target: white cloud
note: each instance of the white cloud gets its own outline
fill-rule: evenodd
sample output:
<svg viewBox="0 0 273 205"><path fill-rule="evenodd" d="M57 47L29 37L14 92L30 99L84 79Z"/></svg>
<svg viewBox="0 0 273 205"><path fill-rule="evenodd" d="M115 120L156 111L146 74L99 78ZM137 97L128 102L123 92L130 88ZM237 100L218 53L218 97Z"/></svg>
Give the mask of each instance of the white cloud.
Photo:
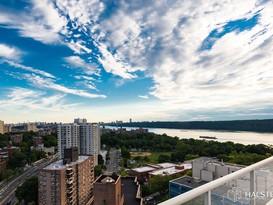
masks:
<svg viewBox="0 0 273 205"><path fill-rule="evenodd" d="M47 72L37 69L31 67L16 63L12 61L8 60L4 60L4 61L1 62L0 60L0 64L5 62L6 63L10 66L17 68L24 69L22 70L33 72L31 73L35 73L41 75L45 77L51 78L55 78L56 77L51 74Z"/></svg>
<svg viewBox="0 0 273 205"><path fill-rule="evenodd" d="M64 103L63 99L66 95L59 95L61 94L53 95L49 96L46 92L19 87L9 88L9 93L7 94L7 98L4 100L0 100L0 105L5 108L10 109L14 109L21 110L22 108L27 109L32 109L38 111L38 110L53 111L72 108L73 107L77 105L75 104L68 104Z"/></svg>
<svg viewBox="0 0 273 205"><path fill-rule="evenodd" d="M66 57L64 58L67 63L73 68L79 68L83 70L83 72L89 75L90 75L94 74L99 75L97 65L96 65L92 63L86 63L83 59L78 56L69 56L71 57Z"/></svg>
<svg viewBox="0 0 273 205"><path fill-rule="evenodd" d="M86 43L82 41L76 41L76 42L73 40L71 40L68 44L67 42L67 46L75 52L75 53L80 54L91 53L92 51L92 50L88 48L84 45Z"/></svg>
<svg viewBox="0 0 273 205"><path fill-rule="evenodd" d="M193 109L239 107L247 106L246 98L251 100L257 106L258 102L263 104L269 99L262 96L268 97L269 89L273 89L270 61L273 49L273 16L273 3L267 1L267 5L255 6L256 1L241 2L233 0L229 2L222 1L215 3L200 1L191 2L179 1L168 4L164 1L137 3L123 1L119 5L119 10L108 18L104 19L98 29L104 34L97 39L102 43L98 46L104 58L101 62L107 71L125 78L137 77L130 74L132 67L145 69L147 75L153 78L155 84L150 94L158 98L166 101L166 111L171 104L176 109L184 108ZM232 32L224 36L215 43L211 50L199 51L202 43L212 30L221 27L230 21L246 18L250 18L260 9L259 23L251 29L240 32ZM118 54L119 58L115 58L110 51L113 50Z"/></svg>
<svg viewBox="0 0 273 205"><path fill-rule="evenodd" d="M54 12L52 7L52 3L48 3L48 7L45 7L43 11L42 7L36 7L35 11L28 7L25 12L11 12L2 9L0 15L0 23L6 27L18 30L21 36L25 37L29 37L41 42L46 43L61 43L61 38L60 34L66 33L65 27L66 23L63 17L60 17L53 20L53 19L48 16L51 16ZM40 3L44 4L46 2L44 1L35 1L36 3ZM43 18L46 11L48 18ZM57 15L52 15L55 17ZM62 26L59 24L63 24Z"/></svg>
<svg viewBox="0 0 273 205"><path fill-rule="evenodd" d="M31 74L26 74L25 73L24 78L31 83L31 85L41 88L45 88L62 92L67 94L71 94L83 97L90 98L106 98L106 96L105 95L95 94L90 93L83 90L68 88L62 85L55 83L53 79L47 78L43 78L39 76L34 74L30 75Z"/></svg>
<svg viewBox="0 0 273 205"><path fill-rule="evenodd" d="M80 27L86 27L84 26L89 25L93 22L98 20L99 16L104 9L104 4L102 3L98 0L83 0L79 1L63 0L57 0L56 4L58 7L64 14L69 16L69 19Z"/></svg>
<svg viewBox="0 0 273 205"><path fill-rule="evenodd" d="M172 2L165 0L155 1L116 1L114 8L106 8L110 5L94 0L71 1L65 0L57 0L56 5L48 1L34 1L34 6L32 11L39 21L24 14L22 18L26 24L18 23L18 16L14 17L3 12L0 15L0 22L12 25L19 28L23 35L43 41L58 42L63 36L66 45L79 55L66 58L70 65L80 68L88 68L90 62L84 62L80 55L86 54L96 58L106 71L122 78L117 80L117 84L122 84L128 79L137 78L138 71L143 71L147 76L152 78L155 84L149 94L165 101L161 108L167 111L177 109L230 109L251 106L250 102L256 106L262 105L269 106L270 92L273 88L272 80L273 76L271 63L273 55L273 1L268 1L264 4L257 4L256 0L242 1L231 0L227 1L223 0L215 2L198 0L194 1L178 1ZM223 26L227 23L234 20L251 18L259 10L258 24L254 27L241 32L236 31L228 33L216 41L210 50L200 50L201 45L208 35L215 29L223 30ZM51 81L51 85L45 85L56 90L65 90L69 93L73 91L61 88ZM94 72L92 65L87 71ZM76 39L70 38L75 32ZM71 26L66 26L69 19Z"/></svg>
<svg viewBox="0 0 273 205"><path fill-rule="evenodd" d="M7 90L5 99L0 99L0 104L3 109L1 111L1 115L5 116L5 122L23 122L28 120L31 121L49 121L53 122L61 120L66 121L74 116L76 110L77 112L82 105L82 103L68 103L65 98L66 94L50 94L37 90L28 89L20 87L14 87ZM15 112L16 110L16 115L10 114ZM2 92L5 90L3 88Z"/></svg>
<svg viewBox="0 0 273 205"><path fill-rule="evenodd" d="M80 75L78 76L74 76L74 78L79 79L83 79L91 81L95 81L95 79L94 78L89 76Z"/></svg>
<svg viewBox="0 0 273 205"><path fill-rule="evenodd" d="M147 99L150 98L146 95L138 95L138 97L143 99Z"/></svg>
<svg viewBox="0 0 273 205"><path fill-rule="evenodd" d="M59 33L66 34L67 30L66 31L66 26L68 22L66 18L58 12L58 11L52 2L48 0L42 0L36 1L38 0L32 0L32 4L33 6L32 11L35 17L39 17L42 18L38 21L40 21L50 29L48 30L50 30L55 33Z"/></svg>
<svg viewBox="0 0 273 205"><path fill-rule="evenodd" d="M117 54L116 55L112 55L112 53L108 51L106 46L104 45L98 45L98 47L102 55L102 57L98 58L99 61L103 66L106 71L106 72L113 73L113 74L121 77L127 79L136 78L136 75L130 73L129 71L131 70L131 66L122 59L122 57Z"/></svg>
<svg viewBox="0 0 273 205"><path fill-rule="evenodd" d="M3 57L7 59L19 60L22 54L22 53L18 48L14 47L4 44L0 44L0 57Z"/></svg>

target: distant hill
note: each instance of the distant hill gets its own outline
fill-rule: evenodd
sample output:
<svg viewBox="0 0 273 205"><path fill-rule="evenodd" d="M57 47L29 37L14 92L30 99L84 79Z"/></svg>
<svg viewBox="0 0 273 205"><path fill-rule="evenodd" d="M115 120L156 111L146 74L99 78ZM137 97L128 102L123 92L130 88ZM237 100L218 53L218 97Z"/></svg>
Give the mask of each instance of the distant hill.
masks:
<svg viewBox="0 0 273 205"><path fill-rule="evenodd" d="M136 127L159 128L182 129L195 129L214 130L218 130L241 131L247 131L262 132L266 132L273 133L273 119L268 119L264 120L245 120L223 121L190 121L186 122L172 121L168 121L146 122L141 122L123 123L117 124L119 125L117 126L128 127ZM104 125L114 126L118 125L115 123L108 123Z"/></svg>

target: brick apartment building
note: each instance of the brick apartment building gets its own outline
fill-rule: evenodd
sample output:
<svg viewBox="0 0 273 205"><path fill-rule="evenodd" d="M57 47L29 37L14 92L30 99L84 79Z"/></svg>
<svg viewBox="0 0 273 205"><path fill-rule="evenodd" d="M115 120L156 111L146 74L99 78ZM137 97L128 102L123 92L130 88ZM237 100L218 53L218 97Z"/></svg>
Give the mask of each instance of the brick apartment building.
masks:
<svg viewBox="0 0 273 205"><path fill-rule="evenodd" d="M0 156L0 173L1 173L6 170L6 168L7 160L5 156L1 155Z"/></svg>
<svg viewBox="0 0 273 205"><path fill-rule="evenodd" d="M32 138L33 142L33 144L35 147L43 143L43 138L39 136L36 136Z"/></svg>
<svg viewBox="0 0 273 205"><path fill-rule="evenodd" d="M39 184L38 199L40 205L69 205L67 204L76 205L90 205L93 200L93 194L92 194L94 178L94 160L93 156L86 155L82 155L78 156L78 151L75 147L73 148L65 149L64 154L64 159L53 163L42 169L39 173Z"/></svg>
<svg viewBox="0 0 273 205"><path fill-rule="evenodd" d="M94 184L94 205L142 205L143 203L142 199L140 195L140 186L137 181L137 177L122 177L118 175L113 175L109 176L105 175L100 175L102 176L98 177Z"/></svg>
<svg viewBox="0 0 273 205"><path fill-rule="evenodd" d="M1 151L2 152L6 152L8 156L9 160L12 156L13 154L14 153L18 151L20 151L20 148L15 146L12 146L12 144L10 144L6 147L3 147Z"/></svg>
<svg viewBox="0 0 273 205"><path fill-rule="evenodd" d="M11 135L10 137L10 141L14 142L15 143L21 143L23 140L23 134L14 134L16 135Z"/></svg>
<svg viewBox="0 0 273 205"><path fill-rule="evenodd" d="M94 205L99 205L103 204L112 205L123 205L124 201L124 195L122 195L121 188L121 177L117 175L108 176L104 175L102 175L95 181L94 186Z"/></svg>

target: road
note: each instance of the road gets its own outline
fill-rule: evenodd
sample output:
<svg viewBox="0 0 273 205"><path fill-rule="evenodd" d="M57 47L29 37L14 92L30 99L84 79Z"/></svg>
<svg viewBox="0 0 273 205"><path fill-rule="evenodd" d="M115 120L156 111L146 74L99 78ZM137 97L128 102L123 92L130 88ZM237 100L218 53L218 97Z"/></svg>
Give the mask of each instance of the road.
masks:
<svg viewBox="0 0 273 205"><path fill-rule="evenodd" d="M21 175L12 181L7 184L6 185L5 187L0 190L0 205L6 205L10 199L11 203L11 204L15 204L16 200L15 193L15 191L19 185L20 185L27 179L33 176L37 175L38 170L46 166L56 160L56 157L54 157L50 159L45 159L36 165L28 169Z"/></svg>
<svg viewBox="0 0 273 205"><path fill-rule="evenodd" d="M107 172L105 173L108 174L112 174L114 172L118 173L117 172L119 171L120 167L119 165L121 156L120 151L115 148L111 148L109 151L109 158L110 158L106 165Z"/></svg>

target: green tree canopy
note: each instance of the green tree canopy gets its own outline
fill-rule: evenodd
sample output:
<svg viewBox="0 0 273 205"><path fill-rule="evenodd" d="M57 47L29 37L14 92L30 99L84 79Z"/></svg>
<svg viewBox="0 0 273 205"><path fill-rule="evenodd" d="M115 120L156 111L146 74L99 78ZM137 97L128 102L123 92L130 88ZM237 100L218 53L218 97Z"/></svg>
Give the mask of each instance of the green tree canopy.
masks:
<svg viewBox="0 0 273 205"><path fill-rule="evenodd" d="M15 194L16 197L19 201L20 203L23 199L24 200L26 204L32 202L34 202L38 205L38 177L34 176L25 181L22 185L17 188Z"/></svg>
<svg viewBox="0 0 273 205"><path fill-rule="evenodd" d="M169 155L165 154L161 154L160 156L159 154L158 161L159 163L168 162L170 162L171 158Z"/></svg>
<svg viewBox="0 0 273 205"><path fill-rule="evenodd" d="M19 151L18 151L14 153L13 153L12 157L9 159L8 164L11 169L19 168L24 166L26 162L26 155Z"/></svg>

